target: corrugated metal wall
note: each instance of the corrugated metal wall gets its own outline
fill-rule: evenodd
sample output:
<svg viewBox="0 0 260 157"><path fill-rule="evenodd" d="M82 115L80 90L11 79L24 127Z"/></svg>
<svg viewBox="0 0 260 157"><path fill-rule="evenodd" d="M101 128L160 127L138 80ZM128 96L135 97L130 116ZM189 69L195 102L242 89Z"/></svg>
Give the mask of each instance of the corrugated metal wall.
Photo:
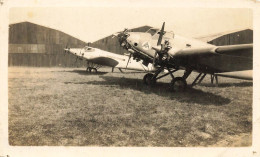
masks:
<svg viewBox="0 0 260 157"><path fill-rule="evenodd" d="M225 45L229 45L244 44L253 43L253 31L249 29L248 29L241 31L232 33L225 35L224 35L213 40L208 43L218 46Z"/></svg>
<svg viewBox="0 0 260 157"><path fill-rule="evenodd" d="M9 53L45 53L47 52L45 46L46 48L45 44L9 44Z"/></svg>
<svg viewBox="0 0 260 157"><path fill-rule="evenodd" d="M8 62L9 66L29 66L44 67L59 66L68 67L79 66L83 66L86 64L81 61L75 62L75 56L69 55L64 56L64 49L68 43L68 47L74 47L78 48L83 47L88 44L84 42L66 34L57 30L52 29L31 23L27 22L10 25L9 30L9 55Z"/></svg>

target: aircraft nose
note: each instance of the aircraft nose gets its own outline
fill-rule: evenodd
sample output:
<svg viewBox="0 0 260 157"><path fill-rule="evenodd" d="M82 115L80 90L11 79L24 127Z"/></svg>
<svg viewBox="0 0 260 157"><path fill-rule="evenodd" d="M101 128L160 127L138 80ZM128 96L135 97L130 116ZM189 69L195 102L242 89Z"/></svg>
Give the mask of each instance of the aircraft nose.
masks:
<svg viewBox="0 0 260 157"><path fill-rule="evenodd" d="M133 46L138 46L140 38L140 35L136 33L129 33L129 37L127 39L128 43L132 45Z"/></svg>

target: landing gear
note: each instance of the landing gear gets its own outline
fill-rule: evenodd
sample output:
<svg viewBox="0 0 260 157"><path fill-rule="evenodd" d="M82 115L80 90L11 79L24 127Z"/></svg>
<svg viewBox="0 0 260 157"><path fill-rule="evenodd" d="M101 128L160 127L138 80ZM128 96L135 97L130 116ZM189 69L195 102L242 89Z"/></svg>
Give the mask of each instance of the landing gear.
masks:
<svg viewBox="0 0 260 157"><path fill-rule="evenodd" d="M192 87L196 85L196 84L200 84L202 82L206 75L206 74L205 72L202 76L202 73L199 73L199 74L195 79L191 85Z"/></svg>
<svg viewBox="0 0 260 157"><path fill-rule="evenodd" d="M151 73L146 74L143 79L144 84L151 86L155 85L157 80L166 76L169 75L172 77L172 80L169 86L170 90L173 91L183 91L185 90L187 86L187 82L186 81L187 77L191 74L192 70L187 70L185 71L183 76L181 77L174 77L173 73L179 70L180 69L175 69L171 70L168 68L166 68L168 71L169 72L160 76L158 76L164 69L164 67L160 68L153 74Z"/></svg>
<svg viewBox="0 0 260 157"><path fill-rule="evenodd" d="M91 73L92 72L97 73L97 69L96 68L88 67L86 70L86 71Z"/></svg>
<svg viewBox="0 0 260 157"><path fill-rule="evenodd" d="M170 89L171 91L175 91L180 92L185 91L186 87L187 87L187 83L185 79L182 77L177 77L173 79L170 84Z"/></svg>
<svg viewBox="0 0 260 157"><path fill-rule="evenodd" d="M145 84L151 86L155 85L156 83L156 78L153 77L155 76L151 73L147 73L143 78L144 85Z"/></svg>
<svg viewBox="0 0 260 157"><path fill-rule="evenodd" d="M103 66L101 65L95 64L91 62L87 62L87 67L86 72L88 72L92 73L90 72L97 73L97 70L101 67Z"/></svg>
<svg viewBox="0 0 260 157"><path fill-rule="evenodd" d="M218 76L214 74L212 74L211 77L211 84L215 83L214 82L214 80L215 78L216 86L218 86Z"/></svg>
<svg viewBox="0 0 260 157"><path fill-rule="evenodd" d="M96 68L92 68L91 71L92 72L97 73L97 69Z"/></svg>
<svg viewBox="0 0 260 157"><path fill-rule="evenodd" d="M122 73L124 73L121 68L118 68L118 70ZM112 67L112 72L114 72L114 68L116 67Z"/></svg>

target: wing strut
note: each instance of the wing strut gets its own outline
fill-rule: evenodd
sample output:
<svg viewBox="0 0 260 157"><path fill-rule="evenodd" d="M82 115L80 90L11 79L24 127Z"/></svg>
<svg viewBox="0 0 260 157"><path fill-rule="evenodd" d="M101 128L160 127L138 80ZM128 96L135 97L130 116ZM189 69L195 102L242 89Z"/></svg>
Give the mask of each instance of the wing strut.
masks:
<svg viewBox="0 0 260 157"><path fill-rule="evenodd" d="M199 73L199 74L195 79L191 85L192 87L196 85L201 83L205 77L206 75L206 74L205 72L203 76L202 74L204 73ZM198 80L199 78L199 82ZM202 76L201 77L201 75L202 75Z"/></svg>

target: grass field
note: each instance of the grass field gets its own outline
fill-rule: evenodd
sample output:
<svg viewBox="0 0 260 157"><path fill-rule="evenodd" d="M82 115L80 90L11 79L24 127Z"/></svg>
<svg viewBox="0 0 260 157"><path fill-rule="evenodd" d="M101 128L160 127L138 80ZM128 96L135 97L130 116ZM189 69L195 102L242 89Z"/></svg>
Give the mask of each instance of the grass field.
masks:
<svg viewBox="0 0 260 157"><path fill-rule="evenodd" d="M197 146L250 146L252 142L252 82L248 81L224 78L219 78L219 87L210 84L210 78L208 75L201 85L190 88L185 92L177 92L173 93L168 90L168 82L170 82L170 77L164 78L154 87L148 87L142 84L142 79L145 73L135 72L120 73L117 69L114 73L110 73L111 69L107 68L100 69L101 72L94 74L86 73L85 69L53 68L41 68L9 67L9 111L8 115L9 119L9 144L23 146L41 146L45 145L54 146L58 145L69 146L168 146L172 147ZM189 76L188 83L191 83L196 76L196 73ZM175 74L182 75L182 71Z"/></svg>

